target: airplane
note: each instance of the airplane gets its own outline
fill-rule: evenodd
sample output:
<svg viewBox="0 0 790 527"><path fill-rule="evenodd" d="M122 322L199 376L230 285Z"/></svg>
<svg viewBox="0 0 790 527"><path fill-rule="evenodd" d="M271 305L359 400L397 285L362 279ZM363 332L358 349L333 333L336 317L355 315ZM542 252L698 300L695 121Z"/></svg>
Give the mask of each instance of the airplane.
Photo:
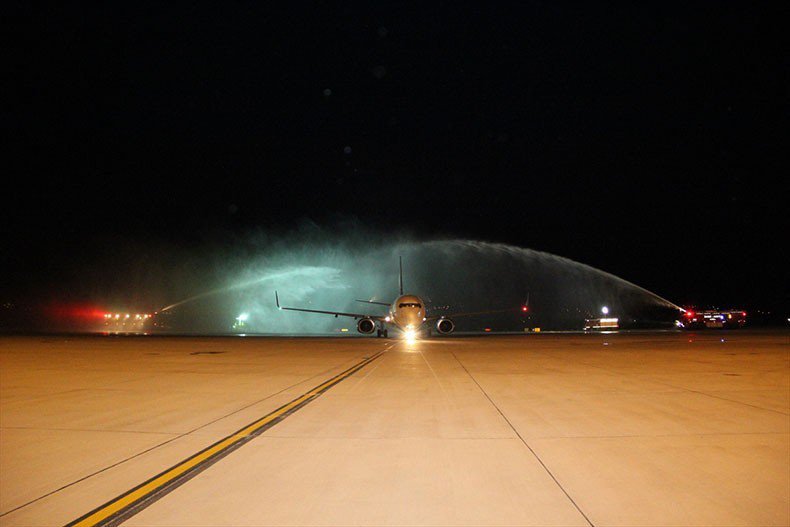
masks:
<svg viewBox="0 0 790 527"><path fill-rule="evenodd" d="M428 334L431 335L431 325L435 323L435 329L440 334L449 334L455 330L455 322L446 315L436 315L427 313L426 303L418 295L404 294L402 257L399 257L399 296L391 303L368 300L357 300L355 301L389 307L387 315L379 315L299 308L295 307L284 307L280 305L278 292L274 290L277 309L331 315L337 317L341 316L354 318L357 322L357 332L371 336L375 330L377 337L388 338L388 332L389 326L393 326L402 332L407 340L414 340L419 332L427 327ZM453 314L453 318L484 314L506 312L516 310L510 308L504 309ZM521 311L528 312L528 305L521 305Z"/></svg>

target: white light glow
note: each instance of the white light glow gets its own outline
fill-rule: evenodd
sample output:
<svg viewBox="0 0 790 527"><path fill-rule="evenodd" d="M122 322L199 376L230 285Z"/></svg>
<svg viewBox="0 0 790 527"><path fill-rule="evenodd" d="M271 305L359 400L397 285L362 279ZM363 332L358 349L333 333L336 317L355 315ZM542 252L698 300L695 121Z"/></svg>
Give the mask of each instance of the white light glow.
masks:
<svg viewBox="0 0 790 527"><path fill-rule="evenodd" d="M603 306L601 309L602 314L607 315L609 312L609 308L607 306Z"/></svg>
<svg viewBox="0 0 790 527"><path fill-rule="evenodd" d="M407 342L407 343L411 344L415 343L417 335L416 336L416 331L411 329L407 329L404 333L404 338Z"/></svg>
<svg viewBox="0 0 790 527"><path fill-rule="evenodd" d="M249 318L249 314L247 313L241 313L237 318L238 321L241 322L246 322Z"/></svg>

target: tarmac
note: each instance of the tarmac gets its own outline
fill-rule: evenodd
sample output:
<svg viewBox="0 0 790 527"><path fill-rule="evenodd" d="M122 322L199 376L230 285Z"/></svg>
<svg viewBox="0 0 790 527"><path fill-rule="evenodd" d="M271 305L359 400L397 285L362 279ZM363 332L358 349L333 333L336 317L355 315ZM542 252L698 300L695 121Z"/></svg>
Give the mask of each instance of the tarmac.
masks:
<svg viewBox="0 0 790 527"><path fill-rule="evenodd" d="M432 338L411 343L397 339L353 338L202 338L49 336L0 338L0 526L119 523L131 526L396 525L574 525L616 526L697 525L790 525L790 331L726 331L531 335Z"/></svg>

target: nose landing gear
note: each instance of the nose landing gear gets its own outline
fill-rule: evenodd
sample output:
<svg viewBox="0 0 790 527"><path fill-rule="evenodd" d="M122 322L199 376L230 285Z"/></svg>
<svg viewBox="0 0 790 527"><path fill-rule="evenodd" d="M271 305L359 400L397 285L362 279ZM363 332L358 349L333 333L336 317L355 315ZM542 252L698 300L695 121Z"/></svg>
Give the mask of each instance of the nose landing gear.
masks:
<svg viewBox="0 0 790 527"><path fill-rule="evenodd" d="M389 338L388 337L388 331L385 327L385 329L378 328L380 329L377 329L377 337Z"/></svg>

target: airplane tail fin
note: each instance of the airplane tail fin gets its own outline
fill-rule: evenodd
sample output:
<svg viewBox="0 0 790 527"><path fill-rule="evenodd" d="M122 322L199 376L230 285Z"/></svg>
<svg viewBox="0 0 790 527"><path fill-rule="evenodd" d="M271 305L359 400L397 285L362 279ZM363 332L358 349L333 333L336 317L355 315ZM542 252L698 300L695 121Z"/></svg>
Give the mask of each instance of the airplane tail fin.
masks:
<svg viewBox="0 0 790 527"><path fill-rule="evenodd" d="M403 282L403 273L402 260L402 256L399 256L399 269L400 267L399 276L399 287L400 295L404 295Z"/></svg>

